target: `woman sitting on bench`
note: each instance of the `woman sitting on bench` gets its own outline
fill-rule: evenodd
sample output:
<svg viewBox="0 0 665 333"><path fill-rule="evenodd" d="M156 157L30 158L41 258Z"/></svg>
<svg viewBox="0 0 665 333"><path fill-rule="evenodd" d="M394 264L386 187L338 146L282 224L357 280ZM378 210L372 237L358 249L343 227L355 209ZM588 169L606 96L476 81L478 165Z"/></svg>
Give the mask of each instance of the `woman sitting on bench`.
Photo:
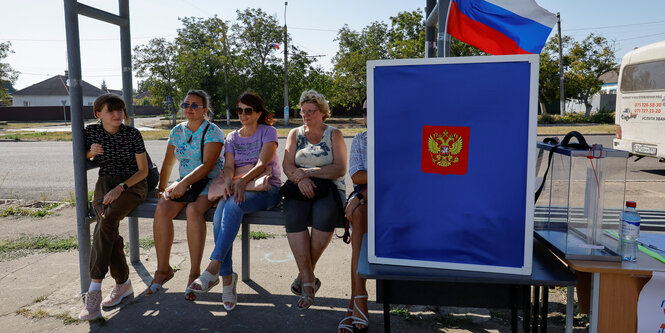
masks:
<svg viewBox="0 0 665 333"><path fill-rule="evenodd" d="M225 164L221 179L215 179L209 196L221 195L213 220L215 245L208 268L188 287L196 293L205 293L218 283L220 274L223 282L222 299L224 308L228 311L235 309L237 301L236 287L238 275L232 271L232 252L233 242L238 233L244 214L274 207L280 201L279 188L281 181L281 170L276 152L278 144L277 130L271 126L274 122L272 113L266 109L264 102L255 92L245 92L237 100L235 110L242 124L241 128L228 134L225 144Z"/></svg>
<svg viewBox="0 0 665 333"><path fill-rule="evenodd" d="M343 216L341 201L345 198L346 147L341 131L323 122L331 115L328 103L321 94L313 90L308 90L301 94L299 106L304 125L290 131L287 138L283 164L284 171L290 181L285 184L284 188L294 188L295 193L284 191L284 214L287 237L299 271L298 275L291 285L291 291L300 297L296 307L303 311L313 305L315 294L321 285L321 281L315 277L314 271L316 264L331 240L334 229ZM307 227L310 220L312 225L311 235ZM318 191L319 197L315 197Z"/></svg>
<svg viewBox="0 0 665 333"><path fill-rule="evenodd" d="M93 107L95 117L99 119L98 123L87 126L85 130L86 158L95 160L101 166L93 197L93 206L97 221L94 232L94 237L90 261L91 284L85 298L85 308L79 313L79 320L92 320L101 316L100 304L108 308L119 304L125 297L134 294L129 275L129 269L125 257L123 239L119 234L119 222L130 212L144 200L147 194L147 184L145 178L148 173L145 145L140 132L136 128L123 125L123 120L129 120L124 102L121 97L111 94L104 94L95 100ZM109 268L116 285L102 302L101 298L101 283Z"/></svg>
<svg viewBox="0 0 665 333"><path fill-rule="evenodd" d="M347 203L345 210L345 215L352 225L352 232L351 241L352 249L351 272L351 297L346 317L339 323L338 333L353 332L367 332L369 323L367 301L366 280L358 275L357 270L363 236L367 231L367 216L368 212L367 201L367 131L356 134L352 142L350 154L349 173L354 184L354 190ZM364 122L367 123L367 101L363 100L363 109Z"/></svg>
<svg viewBox="0 0 665 333"><path fill-rule="evenodd" d="M154 216L153 230L157 259L157 269L150 285L144 294L153 294L160 290L163 284L174 276L174 271L169 262L170 252L174 237L173 218L186 206L187 226L187 238L191 263L188 286L200 275L200 266L204 250L206 231L205 212L215 203L208 200L208 179L214 179L220 174L223 167L223 160L219 159L225 135L216 125L205 119L210 106L208 93L201 90L189 90L181 106L183 114L188 120L173 128L170 133L165 157L161 167L158 191L155 196L160 198ZM171 172L176 160L179 161L179 180L167 187ZM196 295L188 288L185 293L185 300L195 301Z"/></svg>

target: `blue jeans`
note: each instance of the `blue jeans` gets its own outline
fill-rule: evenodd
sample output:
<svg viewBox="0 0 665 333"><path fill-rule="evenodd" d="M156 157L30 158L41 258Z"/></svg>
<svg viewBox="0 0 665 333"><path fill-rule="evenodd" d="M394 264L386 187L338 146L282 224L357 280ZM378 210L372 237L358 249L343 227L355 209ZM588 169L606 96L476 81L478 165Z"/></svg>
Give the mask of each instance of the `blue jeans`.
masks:
<svg viewBox="0 0 665 333"><path fill-rule="evenodd" d="M237 235L244 214L266 209L274 207L280 201L279 187L272 185L268 191L259 191L245 192L245 201L239 205L234 201L232 197L226 200L220 199L214 215L213 222L215 247L211 255L210 259L220 261L221 265L219 273L222 276L227 276L233 273L232 264L232 252L233 242Z"/></svg>

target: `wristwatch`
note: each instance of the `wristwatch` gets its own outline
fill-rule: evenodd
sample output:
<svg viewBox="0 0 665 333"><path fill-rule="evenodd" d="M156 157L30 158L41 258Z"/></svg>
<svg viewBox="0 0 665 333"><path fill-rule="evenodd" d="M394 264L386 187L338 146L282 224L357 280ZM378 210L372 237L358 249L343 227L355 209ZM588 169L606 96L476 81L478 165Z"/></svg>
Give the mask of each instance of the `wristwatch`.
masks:
<svg viewBox="0 0 665 333"><path fill-rule="evenodd" d="M360 192L357 192L356 194L356 198L357 196L359 200L363 200L364 199L364 195Z"/></svg>
<svg viewBox="0 0 665 333"><path fill-rule="evenodd" d="M122 183L117 184L122 187L124 191L128 189L129 186L127 184L123 183Z"/></svg>

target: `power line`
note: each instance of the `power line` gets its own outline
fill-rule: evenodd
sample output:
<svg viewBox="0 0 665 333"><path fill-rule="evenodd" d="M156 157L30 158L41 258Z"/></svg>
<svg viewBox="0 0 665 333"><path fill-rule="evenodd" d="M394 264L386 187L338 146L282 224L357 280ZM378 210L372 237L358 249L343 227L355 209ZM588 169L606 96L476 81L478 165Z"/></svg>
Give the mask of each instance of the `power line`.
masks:
<svg viewBox="0 0 665 333"><path fill-rule="evenodd" d="M625 41L630 40L643 38L655 36L661 35L665 35L665 32L660 33L652 34L640 36L629 38L617 40L617 42Z"/></svg>
<svg viewBox="0 0 665 333"><path fill-rule="evenodd" d="M34 39L12 38L0 38L0 40L12 41L27 42L66 42L66 39ZM142 39L163 38L168 38L175 37L178 35L170 35L166 36L155 36L133 37L130 39L134 40ZM94 39L81 39L80 42L97 41L118 41L120 38L98 38Z"/></svg>
<svg viewBox="0 0 665 333"><path fill-rule="evenodd" d="M629 24L619 25L606 26L596 27L581 28L571 29L564 29L564 31L573 31L588 30L603 29L616 28L632 26L636 26L653 24L660 23L665 23L665 19L660 21L656 21L640 23Z"/></svg>

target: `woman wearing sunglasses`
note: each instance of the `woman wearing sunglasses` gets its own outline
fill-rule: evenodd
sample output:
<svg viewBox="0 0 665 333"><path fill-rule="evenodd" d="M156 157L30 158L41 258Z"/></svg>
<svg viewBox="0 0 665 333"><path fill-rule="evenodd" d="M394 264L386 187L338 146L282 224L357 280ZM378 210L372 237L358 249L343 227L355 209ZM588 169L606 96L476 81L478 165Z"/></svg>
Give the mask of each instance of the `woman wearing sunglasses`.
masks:
<svg viewBox="0 0 665 333"><path fill-rule="evenodd" d="M218 283L221 274L223 284L222 297L223 307L228 311L233 310L237 302L236 286L238 275L232 271L232 252L233 242L237 235L244 214L274 207L280 201L279 190L281 183L281 170L276 152L278 144L277 130L272 126L274 122L272 113L267 110L261 97L253 92L244 92L237 100L235 110L242 125L241 128L228 134L225 144L225 163L223 174L222 196L217 206L213 220L215 245L208 267L188 288L197 293L205 293ZM269 188L265 191L248 191L247 184L269 169Z"/></svg>
<svg viewBox="0 0 665 333"><path fill-rule="evenodd" d="M297 306L300 310L308 309L314 301L315 294L321 285L321 281L313 273L317 262L331 240L334 228L343 215L341 202L345 196L344 176L346 171L346 161L347 151L341 131L323 123L330 115L329 106L323 95L313 90L308 90L301 94L299 105L304 125L291 130L288 135L284 155L283 168L290 182L297 185L296 195L285 194L284 207L284 214L287 237L299 271L298 275L291 285L291 291L300 297ZM314 191L318 188L323 188L322 184L329 184L329 191ZM311 223L311 234L307 227ZM297 199L301 195L306 197ZM288 181L285 188L289 185Z"/></svg>
<svg viewBox="0 0 665 333"><path fill-rule="evenodd" d="M163 284L173 277L174 271L169 262L170 252L174 237L173 218L186 206L187 226L187 238L191 264L188 285L200 275L200 266L203 254L206 231L205 212L214 204L207 197L208 184L192 202L182 202L174 200L184 196L191 185L206 177L213 179L221 173L224 161L219 158L224 140L224 134L216 125L205 119L210 108L209 95L204 90L189 90L181 106L187 121L179 124L171 130L165 155L160 172L158 190L155 196L160 198L154 216L153 232L157 257L157 269L150 285L144 294L153 294L160 290ZM179 161L179 179L170 185L167 184L175 161ZM185 293L185 300L195 301L196 295L188 288Z"/></svg>

